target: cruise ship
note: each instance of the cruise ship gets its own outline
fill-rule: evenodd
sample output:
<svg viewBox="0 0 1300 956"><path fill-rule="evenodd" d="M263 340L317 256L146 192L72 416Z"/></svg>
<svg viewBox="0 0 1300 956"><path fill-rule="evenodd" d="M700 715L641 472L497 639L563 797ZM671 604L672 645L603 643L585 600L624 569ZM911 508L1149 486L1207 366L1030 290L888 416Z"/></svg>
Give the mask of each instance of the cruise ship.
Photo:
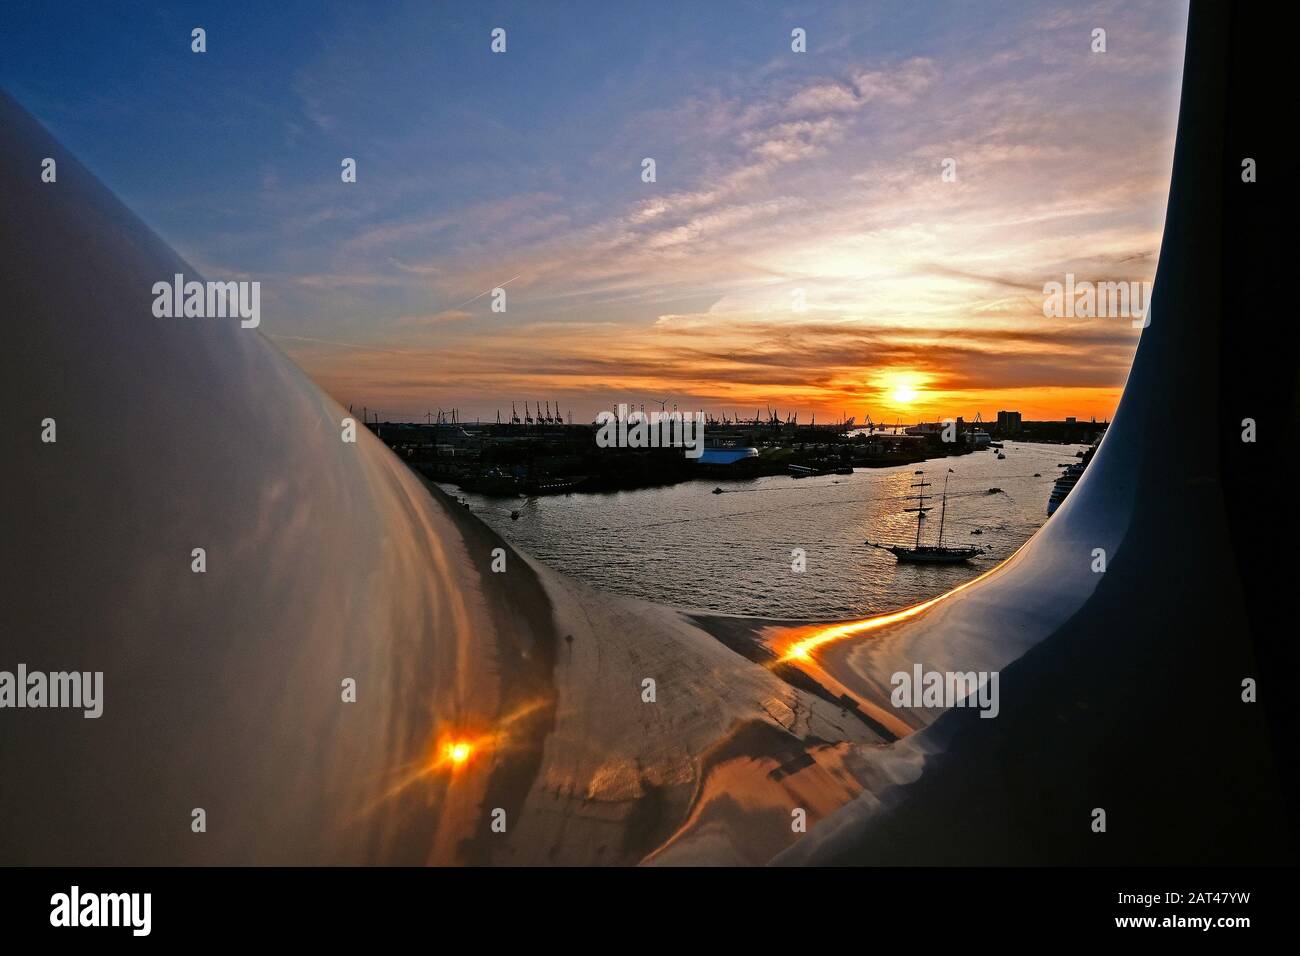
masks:
<svg viewBox="0 0 1300 956"><path fill-rule="evenodd" d="M1056 481L1049 495L1046 512L1049 517L1053 514L1075 486L1084 473L1095 452L1098 445L1094 444L1084 452L1078 462L1068 464Z"/></svg>

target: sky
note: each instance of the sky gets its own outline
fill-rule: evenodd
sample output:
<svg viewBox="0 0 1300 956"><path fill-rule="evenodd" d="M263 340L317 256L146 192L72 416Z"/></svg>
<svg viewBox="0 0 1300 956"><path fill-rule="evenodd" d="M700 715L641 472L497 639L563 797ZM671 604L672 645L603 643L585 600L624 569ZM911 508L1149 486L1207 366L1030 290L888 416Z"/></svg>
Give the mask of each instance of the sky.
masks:
<svg viewBox="0 0 1300 956"><path fill-rule="evenodd" d="M456 407L466 420L542 400L585 422L619 402L747 414L769 406L825 421L844 415L892 423L1018 409L1029 419L1112 415L1140 334L1127 318L1044 318L1044 284L1053 280L1148 281L1154 277L1173 155L1186 3L799 2L425 3L36 4L7 7L0 31L0 83L206 278L261 281L263 333L341 403L378 409L385 419L423 420L427 411ZM206 29L207 53L190 52L192 28ZM341 182L343 158L356 159L357 182ZM807 52L791 51L793 29L806 30ZM506 52L489 49L495 27L506 30ZM1106 52L1092 52L1094 28L1106 30ZM655 182L643 182L643 159L655 160ZM493 311L493 288L504 288L505 312Z"/></svg>

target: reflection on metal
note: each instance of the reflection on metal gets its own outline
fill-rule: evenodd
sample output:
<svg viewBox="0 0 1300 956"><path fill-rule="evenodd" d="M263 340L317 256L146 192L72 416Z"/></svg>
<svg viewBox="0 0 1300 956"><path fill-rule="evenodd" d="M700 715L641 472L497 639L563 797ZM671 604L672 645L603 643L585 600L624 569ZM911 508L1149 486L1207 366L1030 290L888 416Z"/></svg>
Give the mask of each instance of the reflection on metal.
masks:
<svg viewBox="0 0 1300 956"><path fill-rule="evenodd" d="M606 846L623 845L621 860L914 863L1259 861L1283 854L1272 757L1258 710L1221 706L1253 664L1237 585L1222 563L1231 552L1214 448L1188 440L1184 423L1217 419L1225 106L1235 11L1226 4L1194 7L1165 240L1146 328L1118 414L1079 485L1037 536L1001 566L948 594L886 616L787 632L774 641L777 663L831 675L847 690L832 703L741 659L671 611L596 596L515 556L509 587L486 570L491 548L475 520L444 506L363 428L355 445L339 439L345 414L260 335L230 320L153 318L151 286L190 269L10 99L0 94L0 280L6 312L3 500L11 507L0 596L0 665L104 672L104 713L14 710L0 715L0 862L35 864L240 863L611 862ZM878 710L874 733L844 714L856 697L869 721L894 672L1001 672L999 717L959 708L911 722ZM798 791L812 796L811 829L799 839L766 826ZM687 690L661 694L652 723L635 695L650 660ZM1105 806L1117 832L1098 837L1087 825L1091 807ZM485 837L488 810L512 822L508 837ZM58 159L58 185L39 182L43 157ZM40 442L40 422L56 419L58 443ZM206 811L207 832L191 832L191 808ZM206 549L206 572L191 571L191 550ZM355 680L355 700L340 700L345 680Z"/></svg>
<svg viewBox="0 0 1300 956"><path fill-rule="evenodd" d="M1289 859L1285 819L1267 726L1259 709L1240 703L1240 679L1256 667L1225 514L1219 444L1189 436L1186 423L1219 421L1219 382L1243 378L1238 364L1258 357L1223 351L1224 192L1243 156L1227 149L1230 78L1255 55L1249 45L1263 28L1260 16L1232 5L1194 4L1189 24L1179 127L1163 243L1150 313L1119 408L1087 472L1046 525L1011 560L961 589L884 621L839 626L808 639L828 654L847 633L879 627L838 661L866 684L880 686L917 663L947 671L1001 670L1002 713L983 721L970 709L952 709L877 757L887 783L848 805L780 857L780 863L1200 863ZM1093 833L1088 816L1094 806L1127 823L1122 832ZM1238 95L1251 96L1252 84L1237 76Z"/></svg>
<svg viewBox="0 0 1300 956"><path fill-rule="evenodd" d="M491 666L474 655L473 638L502 631L475 591L479 575L459 533L422 484L363 428L351 444L341 439L346 414L260 335L231 319L153 318L151 286L178 273L196 274L10 99L0 94L0 280L6 312L3 358L6 515L0 665L104 672L104 714L94 721L55 711L7 710L0 714L0 863L423 863L429 859L430 808L444 798L435 776L385 799L425 757L427 742L438 727L490 726L495 704L462 692ZM58 159L58 183L40 182L41 159ZM57 443L40 442L41 421L57 420ZM206 810L207 832L191 833L191 809ZM193 548L206 550L206 572L191 571ZM346 677L356 681L356 702L341 700ZM461 769L471 778L479 761L467 758Z"/></svg>
<svg viewBox="0 0 1300 956"><path fill-rule="evenodd" d="M939 596L906 608L854 621L828 625L813 625L806 628L791 628L793 640L781 652L780 662L807 660L817 650L825 645L862 635L916 617L974 585L998 569L993 569ZM998 567L1006 567L1013 557Z"/></svg>

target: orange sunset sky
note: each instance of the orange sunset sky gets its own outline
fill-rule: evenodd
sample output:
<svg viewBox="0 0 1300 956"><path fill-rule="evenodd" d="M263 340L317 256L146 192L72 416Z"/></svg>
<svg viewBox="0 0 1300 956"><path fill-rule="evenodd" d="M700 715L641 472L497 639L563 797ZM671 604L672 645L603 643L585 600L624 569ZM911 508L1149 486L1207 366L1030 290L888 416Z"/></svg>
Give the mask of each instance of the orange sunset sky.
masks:
<svg viewBox="0 0 1300 956"><path fill-rule="evenodd" d="M203 97L244 96L249 126L208 138L171 181L110 167L105 178L206 276L262 280L262 331L340 402L408 421L454 406L470 421L542 400L585 422L619 402L749 415L768 406L825 421L843 414L893 423L1018 409L1028 418L1112 416L1139 336L1127 318L1044 318L1043 284L1054 280L1149 281L1154 277L1170 172L1186 16L1185 3L814 3L520 5L440 19L423 3L358 13L331 7L317 33L285 35L278 57L249 59L247 90L238 71ZM487 38L499 19L510 33L507 53L492 54ZM341 157L357 159L357 182L340 182ZM807 53L791 51L793 28L807 30ZM504 288L506 311L494 313L492 288ZM642 181L643 159L655 159L655 182ZM1095 29L1106 30L1106 52L1093 51ZM89 136L67 135L96 158ZM951 158L956 181L941 176Z"/></svg>

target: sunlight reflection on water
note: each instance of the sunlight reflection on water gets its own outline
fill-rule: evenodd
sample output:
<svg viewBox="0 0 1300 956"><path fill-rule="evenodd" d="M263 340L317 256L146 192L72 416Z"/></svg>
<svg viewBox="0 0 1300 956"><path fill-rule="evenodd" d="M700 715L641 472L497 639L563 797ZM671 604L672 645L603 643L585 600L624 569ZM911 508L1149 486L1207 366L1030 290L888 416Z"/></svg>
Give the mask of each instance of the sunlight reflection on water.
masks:
<svg viewBox="0 0 1300 956"><path fill-rule="evenodd" d="M885 469L860 469L853 475L795 479L783 475L749 481L696 481L668 488L510 500L462 493L476 514L531 555L594 586L686 609L783 618L836 618L879 613L922 601L981 574L1012 553L1045 522L1048 495L1062 463L1073 462L1082 445L1042 445L1007 442L1004 461L991 451ZM891 554L866 546L864 542L914 541L915 517L901 512L919 467L940 491L948 468L953 468L943 540L950 545L978 544L990 551L966 566L898 565ZM940 519L937 500L924 525L923 542L933 543ZM795 547L807 550L807 571L793 574L791 552ZM711 494L716 485L727 493Z"/></svg>

